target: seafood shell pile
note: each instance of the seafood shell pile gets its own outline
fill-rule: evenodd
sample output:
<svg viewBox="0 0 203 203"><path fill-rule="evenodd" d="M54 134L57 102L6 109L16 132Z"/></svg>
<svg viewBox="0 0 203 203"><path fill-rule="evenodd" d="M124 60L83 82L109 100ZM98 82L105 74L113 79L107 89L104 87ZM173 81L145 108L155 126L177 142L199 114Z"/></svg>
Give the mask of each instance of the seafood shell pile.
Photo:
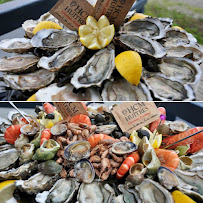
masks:
<svg viewBox="0 0 203 203"><path fill-rule="evenodd" d="M178 192L182 194L181 201L184 201L185 196L194 200L194 202L203 202L203 161L202 163L203 151L202 132L171 147L171 149L161 149L166 145L171 144L193 133L203 129L203 127L190 128L184 121L166 121L161 118L136 131L133 131L131 135L126 132L122 132L113 116L111 112L112 107L108 109L104 106L97 107L89 105L86 108L89 116L81 114L73 116L69 119L57 119L57 110L50 103L45 103L42 108L37 105L35 110L37 116L24 114L30 121L29 125L20 115L15 112L10 112L8 117L10 121L6 119L1 119L1 133L4 133L4 138L0 136L0 181L11 180L15 180L15 190L13 195L18 202L36 202L40 203L51 202L79 202L83 203L90 202L117 202L122 203L143 202L172 203L178 199L174 194ZM151 145L154 136L159 136L163 135L162 145L155 148ZM158 107L159 110L162 115L166 115L166 110L162 107ZM47 128L43 125L52 122L52 125ZM133 135L136 139L132 139Z"/></svg>
<svg viewBox="0 0 203 203"><path fill-rule="evenodd" d="M28 20L24 22L22 26L25 31L25 38L6 39L0 42L0 47L3 51L16 54L0 58L0 71L3 72L2 82L3 100L25 100L35 93L36 100L41 101L63 100L70 101L103 101L142 101L161 100L168 101L172 100L181 101L195 100L195 92L201 77L202 72L199 65L202 61L203 53L196 40L190 33L172 27L173 20L168 18L158 18L148 17L138 20L128 21L135 11L128 13L124 22L115 35L112 43L107 47L96 52L85 48L81 43L77 32L69 30L62 25L55 17L48 13L44 14L37 20ZM123 78L115 68L115 56L126 50L133 50L137 52L141 55L143 66L143 70L141 80L138 86L132 85ZM62 30L52 29L45 29L40 31L33 35L32 31L37 24L42 21L51 21L57 23L64 28Z"/></svg>

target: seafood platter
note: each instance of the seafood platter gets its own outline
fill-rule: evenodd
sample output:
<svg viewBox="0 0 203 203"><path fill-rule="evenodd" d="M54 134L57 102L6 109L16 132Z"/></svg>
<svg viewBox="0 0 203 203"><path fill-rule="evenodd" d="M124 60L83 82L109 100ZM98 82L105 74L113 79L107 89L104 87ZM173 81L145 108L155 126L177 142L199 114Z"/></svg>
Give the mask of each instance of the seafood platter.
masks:
<svg viewBox="0 0 203 203"><path fill-rule="evenodd" d="M31 101L122 101L145 101L158 100L169 101L173 100L178 101L187 101L195 100L195 92L198 88L198 84L201 78L202 71L199 65L202 63L203 53L194 36L182 29L173 26L173 20L168 18L162 18L146 16L143 18L133 20L132 17L137 15L135 11L131 11L127 15L122 25L116 30L108 23L108 28L112 28L113 34L110 41L103 47L96 50L87 47L80 32L69 30L52 15L48 13L43 14L38 20L28 20L23 23L22 27L25 31L25 38L6 39L0 42L0 49L13 54L0 58L1 86L1 100L26 100L31 97ZM139 74L135 74L134 78L138 77L138 81L136 85L125 79L132 73L126 72L125 76L121 74L117 67L122 66L122 71L126 70L119 61L115 65L115 57L127 51L132 51L139 54L130 60L141 60L141 64L139 68ZM34 34L33 31L39 23L45 23L49 22L57 24L56 29L42 29Z"/></svg>
<svg viewBox="0 0 203 203"><path fill-rule="evenodd" d="M12 184L12 189L3 191L5 195L0 196L0 202L9 202L8 198L20 202L36 202L43 203L48 202L109 203L131 203L135 202L144 203L160 203L203 202L203 127L190 128L184 121L167 121L167 113L165 108L159 106L160 117L149 125L130 133L122 132L112 114L112 107L107 108L103 104L98 107L82 104L87 111L88 115L82 114L76 115L67 120L62 118L56 108L49 103L44 103L43 107L37 106L35 110L36 115L25 115L26 119L13 111L9 112L8 119L1 118L1 133L5 136L0 136L0 194L4 185Z"/></svg>

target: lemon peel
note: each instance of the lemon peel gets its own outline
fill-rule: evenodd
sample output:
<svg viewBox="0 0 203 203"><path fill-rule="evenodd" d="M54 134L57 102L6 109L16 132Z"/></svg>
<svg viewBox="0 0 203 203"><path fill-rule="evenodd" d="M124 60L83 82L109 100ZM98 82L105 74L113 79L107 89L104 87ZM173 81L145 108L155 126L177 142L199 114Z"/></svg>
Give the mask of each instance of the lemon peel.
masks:
<svg viewBox="0 0 203 203"><path fill-rule="evenodd" d="M113 38L115 33L115 28L113 24L111 26L107 17L103 15L103 16L100 17L98 21L93 17L92 16L88 16L88 17L86 20L86 25L81 25L79 28L79 32L80 40L84 46L90 49L95 50L101 49L109 45Z"/></svg>
<svg viewBox="0 0 203 203"><path fill-rule="evenodd" d="M133 20L143 19L147 17L148 17L148 16L141 13L137 13L135 14L131 17L129 21L135 21Z"/></svg>
<svg viewBox="0 0 203 203"><path fill-rule="evenodd" d="M16 187L15 184L15 180L6 180L8 181L1 182L0 185L0 202L5 202L11 199L12 197L13 199L13 193Z"/></svg>
<svg viewBox="0 0 203 203"><path fill-rule="evenodd" d="M184 29L178 26L173 26L170 28L176 28L180 30L184 30Z"/></svg>

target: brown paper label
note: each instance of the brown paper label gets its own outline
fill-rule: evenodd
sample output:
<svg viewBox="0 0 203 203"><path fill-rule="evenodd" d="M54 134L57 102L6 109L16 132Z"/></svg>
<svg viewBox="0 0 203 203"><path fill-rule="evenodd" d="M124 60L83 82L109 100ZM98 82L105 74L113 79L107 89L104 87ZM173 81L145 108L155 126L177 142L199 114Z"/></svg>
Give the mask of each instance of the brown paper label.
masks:
<svg viewBox="0 0 203 203"><path fill-rule="evenodd" d="M86 24L86 19L89 15L93 15L93 7L90 3L85 0L59 0L56 4L50 11L50 13L54 16L62 23L68 28L72 30L78 30L79 26L85 24Z"/></svg>
<svg viewBox="0 0 203 203"><path fill-rule="evenodd" d="M83 114L88 115L87 111L86 110L81 103L82 102L53 102L55 106L59 112L65 120L69 120L72 117L79 114Z"/></svg>
<svg viewBox="0 0 203 203"><path fill-rule="evenodd" d="M94 11L94 17L98 20L100 16L105 15L109 19L110 23L115 25L116 28L120 28L119 27L123 22L127 14L135 1L136 0L98 0L95 6Z"/></svg>
<svg viewBox="0 0 203 203"><path fill-rule="evenodd" d="M155 104L152 102L125 102L127 103L123 103L113 108L112 112L115 118L123 132L133 133L132 132L133 130L137 130L141 128L158 119L160 115L160 113L157 108Z"/></svg>

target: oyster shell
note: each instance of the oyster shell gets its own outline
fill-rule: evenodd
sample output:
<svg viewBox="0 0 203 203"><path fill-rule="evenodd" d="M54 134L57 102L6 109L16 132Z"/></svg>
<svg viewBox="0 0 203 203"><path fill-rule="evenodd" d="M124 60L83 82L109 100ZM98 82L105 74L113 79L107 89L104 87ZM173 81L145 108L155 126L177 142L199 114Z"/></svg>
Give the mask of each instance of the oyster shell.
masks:
<svg viewBox="0 0 203 203"><path fill-rule="evenodd" d="M21 151L21 147L26 144L29 143L29 139L26 135L20 134L20 137L18 137L14 144L15 148L20 152Z"/></svg>
<svg viewBox="0 0 203 203"><path fill-rule="evenodd" d="M121 28L120 33L134 33L141 36L156 40L156 39L160 39L164 37L166 33L165 32L163 24L157 19L148 17L147 18L131 21L124 24Z"/></svg>
<svg viewBox="0 0 203 203"><path fill-rule="evenodd" d="M69 66L80 60L82 56L83 56L85 52L85 48L79 44L77 43L73 43L56 52L55 53L55 54L49 57L45 57L45 56L40 59L38 63L38 67L40 67L46 69L50 71L57 71L63 67L64 66Z"/></svg>
<svg viewBox="0 0 203 203"><path fill-rule="evenodd" d="M49 84L53 81L55 77L55 73L50 72L44 69L42 69L34 72L25 74L17 75L5 74L3 78L6 84L7 84L14 89L19 90L36 90L41 88L44 87Z"/></svg>
<svg viewBox="0 0 203 203"><path fill-rule="evenodd" d="M127 34L122 34L118 37L117 38L118 43L123 47L126 49L130 49L129 48L142 54L148 55L153 57L156 58L161 58L166 55L166 51L164 47L159 43L148 38L139 36L133 33L129 33Z"/></svg>
<svg viewBox="0 0 203 203"><path fill-rule="evenodd" d="M36 166L36 162L29 162L29 163L22 165L19 167L15 169L16 168L11 169L7 171L1 171L0 174L0 180L9 180L7 179L13 180L17 180L24 179L28 176L34 171Z"/></svg>
<svg viewBox="0 0 203 203"><path fill-rule="evenodd" d="M195 99L194 93L192 89L189 85L184 85L181 83L171 78L169 78L160 73L148 73L143 75L143 79L148 88L152 91L155 98L162 100L168 101L172 100L183 101L189 101Z"/></svg>
<svg viewBox="0 0 203 203"><path fill-rule="evenodd" d="M66 203L70 202L73 197L73 196L78 189L80 184L74 179L67 179L69 180L63 179L59 179L53 186L49 191L45 191L36 195L36 199L35 200L40 203L51 202L55 203L62 202Z"/></svg>
<svg viewBox="0 0 203 203"><path fill-rule="evenodd" d="M57 163L56 161L52 160L48 160L48 161L40 163L39 165L38 163L38 170L44 174L46 175L50 175L59 174L62 170L62 166Z"/></svg>
<svg viewBox="0 0 203 203"><path fill-rule="evenodd" d="M187 123L184 123L186 122L179 120L175 120L177 121L166 121L165 123L168 127L169 125L170 130L174 133L178 133L183 132L189 129L190 128Z"/></svg>
<svg viewBox="0 0 203 203"><path fill-rule="evenodd" d="M7 144L2 144L4 145L0 145L0 152L13 148L13 145Z"/></svg>
<svg viewBox="0 0 203 203"><path fill-rule="evenodd" d="M179 58L163 57L165 58L161 59L161 63L158 66L160 70L161 73L170 78L175 79L178 81L182 82L184 84L188 83L189 84L194 84L198 83L201 78L202 72L202 71L199 65L191 60L189 59L183 58Z"/></svg>
<svg viewBox="0 0 203 203"><path fill-rule="evenodd" d="M25 125L23 125L20 129L21 133L24 135L29 136L33 136L37 134L38 130L38 128L33 125L27 124Z"/></svg>
<svg viewBox="0 0 203 203"><path fill-rule="evenodd" d="M34 153L34 144L28 143L26 144L25 144L21 147L21 151L20 158L19 157L20 164L22 164L30 161L31 160Z"/></svg>
<svg viewBox="0 0 203 203"><path fill-rule="evenodd" d="M34 48L35 47L42 49L49 50L54 50L67 46L72 43L76 41L78 37L76 32L72 31L59 30L55 29L43 29L36 33L32 38L30 42Z"/></svg>
<svg viewBox="0 0 203 203"><path fill-rule="evenodd" d="M118 188L121 193L122 191L124 202L133 203L133 202L137 202L136 197L137 196L133 195L135 194L126 189L124 185L120 184L119 186L118 184Z"/></svg>
<svg viewBox="0 0 203 203"><path fill-rule="evenodd" d="M58 175L53 176L45 175L41 173L38 173L32 176L27 180L17 180L15 183L16 187L22 191L32 195L32 194L36 194L41 191L50 189L54 183L55 183L58 178Z"/></svg>
<svg viewBox="0 0 203 203"><path fill-rule="evenodd" d="M66 85L62 87L58 87L56 83L54 83L47 87L41 89L35 94L36 96L36 100L39 101L62 101L102 101L102 99L98 89L93 87L84 89L85 90L74 93L76 92L73 92L74 88L75 87L70 84L66 84Z"/></svg>
<svg viewBox="0 0 203 203"><path fill-rule="evenodd" d="M109 79L110 79L112 73L114 68L115 68L115 48L113 44L110 44L108 47L99 51L89 60L85 66L78 69L76 71L73 76L71 80L72 85L76 88L78 89L82 87L86 87L85 88L93 86L101 86L104 80Z"/></svg>
<svg viewBox="0 0 203 203"><path fill-rule="evenodd" d="M171 27L173 23L173 19L167 18L158 18L161 22L163 25L165 30L166 30Z"/></svg>
<svg viewBox="0 0 203 203"><path fill-rule="evenodd" d="M117 142L113 144L111 149L114 154L117 154L122 155L130 153L136 150L137 150L137 145L130 141L127 141L123 142Z"/></svg>
<svg viewBox="0 0 203 203"><path fill-rule="evenodd" d="M52 126L50 130L52 135L59 136L64 134L64 132L65 134L67 130L67 126L64 124L60 123L56 123L53 127Z"/></svg>
<svg viewBox="0 0 203 203"><path fill-rule="evenodd" d="M99 134L107 134L108 135L112 133L117 127L117 125L104 125L100 126L97 126L97 128L95 132Z"/></svg>
<svg viewBox="0 0 203 203"><path fill-rule="evenodd" d="M146 86L146 85L141 82L140 82L138 86L134 86L124 79L117 79L119 80L112 81L108 81L106 82L102 91L102 97L104 101L150 101L152 100L150 92Z"/></svg>
<svg viewBox="0 0 203 203"><path fill-rule="evenodd" d="M37 68L37 66L36 65L39 60L39 58L38 57L33 55L34 54L22 54L24 55L19 54L18 55L10 56L6 57L6 56L1 58L0 61L0 71L5 72L17 73L22 72L33 70Z"/></svg>
<svg viewBox="0 0 203 203"><path fill-rule="evenodd" d="M25 53L30 51L34 48L33 47L30 42L30 39L22 38L14 38L12 39L6 39L1 41L0 44L0 49L1 49L6 52L13 53L13 52L16 53Z"/></svg>

